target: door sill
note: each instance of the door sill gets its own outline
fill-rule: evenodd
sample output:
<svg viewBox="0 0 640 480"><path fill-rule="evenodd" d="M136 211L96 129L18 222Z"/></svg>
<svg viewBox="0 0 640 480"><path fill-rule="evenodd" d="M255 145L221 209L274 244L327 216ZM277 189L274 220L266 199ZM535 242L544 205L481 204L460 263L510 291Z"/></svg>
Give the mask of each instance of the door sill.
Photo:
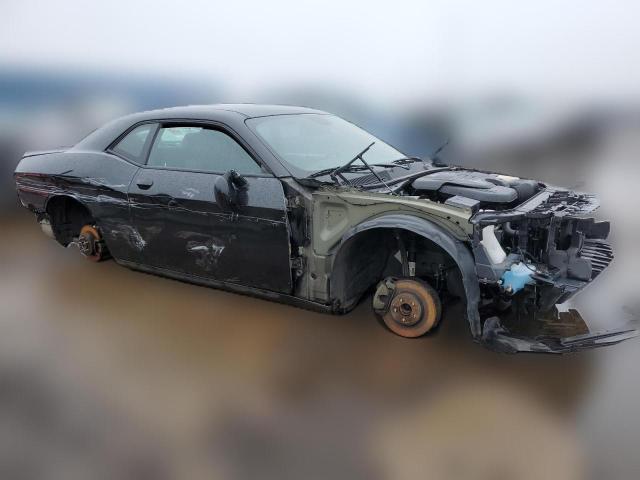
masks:
<svg viewBox="0 0 640 480"><path fill-rule="evenodd" d="M144 265L138 263L125 260L116 260L117 263L131 269L197 285L243 294L269 300L323 313L335 313L330 305L326 305L321 303L274 291L228 282L211 279L195 275L178 272L169 269Z"/></svg>

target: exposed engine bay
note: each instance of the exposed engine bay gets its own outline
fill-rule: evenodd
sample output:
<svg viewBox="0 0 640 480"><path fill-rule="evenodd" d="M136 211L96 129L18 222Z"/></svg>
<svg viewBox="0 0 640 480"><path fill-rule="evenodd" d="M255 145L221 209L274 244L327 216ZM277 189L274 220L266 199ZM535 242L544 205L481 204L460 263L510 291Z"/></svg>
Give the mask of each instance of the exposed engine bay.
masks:
<svg viewBox="0 0 640 480"><path fill-rule="evenodd" d="M456 170L452 171L443 171L418 178L411 183L410 192L437 201L443 201L458 196L478 201L478 208L505 209L521 204L540 191L543 187L539 182L498 174L467 170Z"/></svg>
<svg viewBox="0 0 640 480"><path fill-rule="evenodd" d="M336 186L386 194L395 197L427 201L468 212L468 242L473 258L472 268L480 288L480 298L478 302L479 324L476 330L477 338L491 348L505 352L526 351L560 353L613 344L637 335L639 331L633 326L593 333L576 310L559 311L557 305L563 304L603 272L613 259L613 252L607 240L610 229L609 222L596 220L590 216L599 206L599 201L592 195L550 186L535 180L454 166L437 166L427 163L377 170L364 162L370 174L357 173L357 169L345 171L342 167L330 175ZM432 253L427 254L427 263L437 262L434 268L425 268L420 260L420 249L407 248L408 266L419 264L417 277L422 276L437 287L445 282L449 292L462 289L455 285L457 279L447 274L457 270L455 266L445 262L438 263ZM385 298L384 288L379 288L376 295Z"/></svg>
<svg viewBox="0 0 640 480"><path fill-rule="evenodd" d="M426 174L406 180L394 193L415 197L469 210L473 213L469 221L473 225L472 246L477 274L481 287L482 341L492 348L503 351L537 351L559 353L612 344L637 335L637 331L632 327L603 332L591 332L577 310L559 312L556 305L564 303L598 276L614 260L613 250L606 241L610 230L609 222L599 222L588 216L600 206L598 200L592 195L551 187L535 180L457 167L428 169ZM384 185L395 181L390 178Z"/></svg>
<svg viewBox="0 0 640 480"><path fill-rule="evenodd" d="M591 333L577 311L558 312L556 305L564 303L598 276L613 260L613 252L606 240L610 231L610 222L599 222L588 216L600 206L595 196L548 187L535 181L478 172L464 173L459 180L452 180L448 171L427 180L414 182L413 187L429 188L427 195L451 205L465 204L475 212L470 222L474 225L473 246L477 272L482 287L484 311L483 340L498 349L508 351L537 351L562 352L619 342L637 333L633 328L597 333Z"/></svg>

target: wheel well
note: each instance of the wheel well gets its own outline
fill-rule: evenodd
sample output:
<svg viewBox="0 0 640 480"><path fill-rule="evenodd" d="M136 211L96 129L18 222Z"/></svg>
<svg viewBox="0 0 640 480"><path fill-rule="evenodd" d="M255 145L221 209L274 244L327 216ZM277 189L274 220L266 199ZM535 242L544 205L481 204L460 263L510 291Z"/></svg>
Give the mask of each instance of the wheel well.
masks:
<svg viewBox="0 0 640 480"><path fill-rule="evenodd" d="M457 263L446 251L433 241L418 234L404 229L386 228L373 228L361 232L348 239L340 248L335 257L331 281L331 296L338 301L342 310L348 310L354 307L366 292L387 276L404 276L401 249L406 250L415 263L415 277L427 279L432 286L441 292L446 291L454 296L465 297L461 274ZM416 252L412 256L409 252Z"/></svg>
<svg viewBox="0 0 640 480"><path fill-rule="evenodd" d="M76 237L79 235L81 228L85 225L94 223L94 220L88 208L76 199L66 196L57 196L52 198L47 202L46 211L56 239L61 245L66 246Z"/></svg>

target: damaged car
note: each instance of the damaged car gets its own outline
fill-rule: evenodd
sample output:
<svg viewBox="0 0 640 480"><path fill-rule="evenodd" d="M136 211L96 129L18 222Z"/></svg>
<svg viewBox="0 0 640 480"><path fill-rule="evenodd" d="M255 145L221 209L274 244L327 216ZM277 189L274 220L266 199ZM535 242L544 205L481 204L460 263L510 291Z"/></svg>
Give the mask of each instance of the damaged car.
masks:
<svg viewBox="0 0 640 480"><path fill-rule="evenodd" d="M71 148L25 153L14 174L20 203L33 212L44 231L63 246L77 246L81 254L94 262L109 259L133 269L336 314L345 314L371 295L373 311L392 332L407 338L419 337L437 328L446 305L455 300L463 302L472 339L498 351L534 351L560 353L616 343L637 334L631 327L591 332L575 309L560 313L556 308L596 279L614 258L607 238L611 225L588 216L599 206L595 197L527 179L442 164L433 159L412 158L349 122L326 112L302 107L242 104L180 107L139 113L117 119L97 130Z"/></svg>

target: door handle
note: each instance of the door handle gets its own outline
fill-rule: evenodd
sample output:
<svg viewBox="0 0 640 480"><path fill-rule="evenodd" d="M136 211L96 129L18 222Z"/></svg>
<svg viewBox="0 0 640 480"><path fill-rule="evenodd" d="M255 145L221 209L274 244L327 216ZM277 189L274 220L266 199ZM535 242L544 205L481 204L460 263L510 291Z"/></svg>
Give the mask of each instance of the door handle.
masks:
<svg viewBox="0 0 640 480"><path fill-rule="evenodd" d="M153 180L149 179L140 179L135 182L140 189L145 190L149 189L153 184Z"/></svg>

